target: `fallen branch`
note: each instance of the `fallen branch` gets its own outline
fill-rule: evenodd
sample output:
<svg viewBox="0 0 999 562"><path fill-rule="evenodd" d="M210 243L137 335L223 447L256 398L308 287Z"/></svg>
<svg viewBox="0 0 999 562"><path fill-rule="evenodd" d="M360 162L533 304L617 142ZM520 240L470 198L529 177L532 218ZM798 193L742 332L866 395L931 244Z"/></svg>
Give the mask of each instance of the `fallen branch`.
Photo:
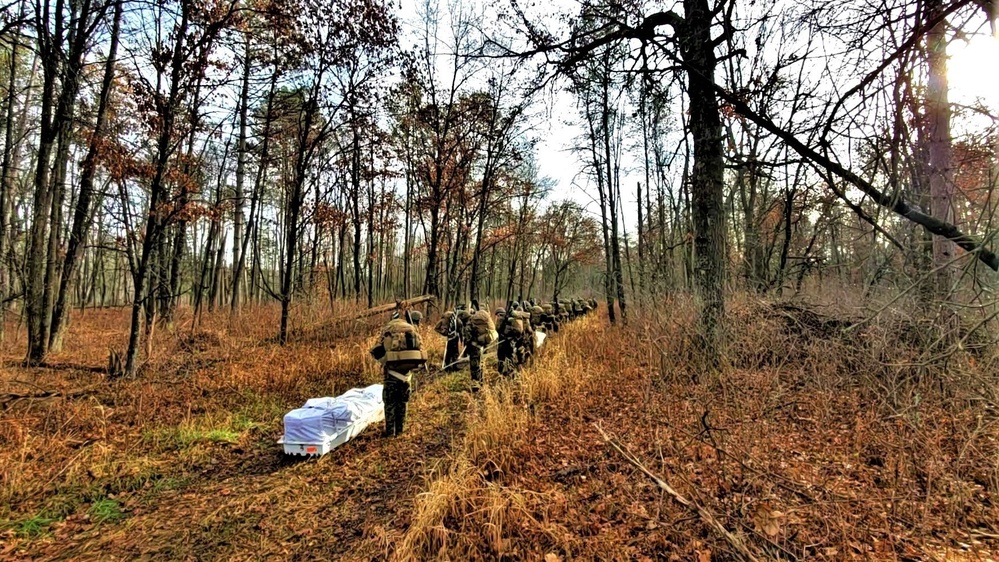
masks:
<svg viewBox="0 0 999 562"><path fill-rule="evenodd" d="M741 539L726 529L713 513L703 506L685 497L675 490L665 481L653 473L646 467L622 445L608 435L599 424L593 424L606 442L622 455L627 461L655 482L657 486L668 494L681 505L693 511L706 523L720 533L723 538L740 554L743 559L753 562L758 562L759 560Z"/></svg>
<svg viewBox="0 0 999 562"><path fill-rule="evenodd" d="M94 386L67 392L55 391L50 390L32 393L10 393L0 394L0 404L6 407L11 403L21 400L30 400L56 398L76 398L82 396L93 394L99 390L98 386Z"/></svg>
<svg viewBox="0 0 999 562"><path fill-rule="evenodd" d="M396 303L393 302L368 309L349 319L345 318L332 320L333 322L344 321L357 320L380 314L391 312L396 308ZM435 296L430 295L425 295L411 299L401 301L403 308L408 308L428 302L436 302Z"/></svg>
<svg viewBox="0 0 999 562"><path fill-rule="evenodd" d="M351 322L357 322L381 314L392 312L396 308L397 304L393 302L371 308L352 316L345 316L331 319L319 326L306 330L292 332L291 339L298 341L325 341L335 339L338 331L349 327ZM431 295L425 295L411 299L400 301L403 307L407 309L420 304L429 303L431 307L436 307L436 298Z"/></svg>

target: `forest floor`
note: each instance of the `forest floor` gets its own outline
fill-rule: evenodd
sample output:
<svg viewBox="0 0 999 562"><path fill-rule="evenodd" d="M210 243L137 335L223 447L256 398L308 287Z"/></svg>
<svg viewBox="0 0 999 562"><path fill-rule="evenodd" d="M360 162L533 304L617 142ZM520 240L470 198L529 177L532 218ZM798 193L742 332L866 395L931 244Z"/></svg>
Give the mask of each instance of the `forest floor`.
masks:
<svg viewBox="0 0 999 562"><path fill-rule="evenodd" d="M539 358L515 380L498 380L487 363L490 384L478 394L470 392L466 373L419 375L405 436L384 440L375 427L321 459L289 460L276 444L283 414L311 397L338 394L352 387L379 381L378 371L367 356L378 322L323 332L321 316L300 308L303 339L281 348L268 331L276 311L256 310L232 326L222 315L193 330L182 315L175 331L160 330L153 358L137 379L107 382L103 374L109 347L123 344L128 315L122 310L89 311L74 318L66 348L41 369L17 367L23 345L11 324L3 348L0 396L0 559L130 559L533 560L707 560L746 559L990 560L999 534L999 417L984 384L994 385L995 357L951 357L946 385L914 379L897 358L884 356L884 335L901 333L895 325L872 324L849 336L830 317L742 298L728 312L733 334L723 374L705 374L690 308L678 303L668 316L633 319L628 328L613 327L597 314L575 322L551 338ZM443 341L425 326L432 361L440 361ZM635 465L663 479L673 496Z"/></svg>

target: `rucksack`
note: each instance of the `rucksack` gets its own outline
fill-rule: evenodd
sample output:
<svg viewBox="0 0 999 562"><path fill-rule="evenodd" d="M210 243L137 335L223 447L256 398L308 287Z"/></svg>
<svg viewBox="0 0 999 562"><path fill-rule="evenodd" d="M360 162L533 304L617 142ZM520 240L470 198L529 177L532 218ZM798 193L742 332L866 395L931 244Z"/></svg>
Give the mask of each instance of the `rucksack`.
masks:
<svg viewBox="0 0 999 562"><path fill-rule="evenodd" d="M467 329L467 338L469 342L474 343L480 346L487 346L492 342L495 326L491 317L488 311L480 310L470 315L466 323Z"/></svg>
<svg viewBox="0 0 999 562"><path fill-rule="evenodd" d="M434 328L435 332L436 332L442 336L447 336L453 315L453 312L448 311L444 313L437 323Z"/></svg>
<svg viewBox="0 0 999 562"><path fill-rule="evenodd" d="M515 311L513 315L514 322L515 320L519 328L516 332L519 335L529 332L533 332L532 323L532 317L529 312L521 311Z"/></svg>
<svg viewBox="0 0 999 562"><path fill-rule="evenodd" d="M530 308L531 323L536 326L540 326L543 322L543 315L545 314L543 308L535 305Z"/></svg>
<svg viewBox="0 0 999 562"><path fill-rule="evenodd" d="M400 370L408 371L426 363L427 357L426 351L422 349L422 343L419 333L414 326L402 320L397 319L389 322L383 331L381 342L372 352L373 356L384 365Z"/></svg>
<svg viewBox="0 0 999 562"><path fill-rule="evenodd" d="M517 317L516 311L511 317L505 320L503 326L505 339L515 339L523 335L525 328L523 319Z"/></svg>

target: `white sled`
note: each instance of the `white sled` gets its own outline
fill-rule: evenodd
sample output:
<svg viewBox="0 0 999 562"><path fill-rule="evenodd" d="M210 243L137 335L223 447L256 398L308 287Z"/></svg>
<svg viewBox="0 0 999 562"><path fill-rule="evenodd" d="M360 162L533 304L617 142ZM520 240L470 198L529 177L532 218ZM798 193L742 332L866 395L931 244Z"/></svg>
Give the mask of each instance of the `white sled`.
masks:
<svg viewBox="0 0 999 562"><path fill-rule="evenodd" d="M322 398L308 400L303 408L290 411L285 417L285 434L276 442L284 447L284 454L306 456L322 456L357 436L370 425L384 421L384 405L381 398L383 386L377 384L361 389L353 389L336 398Z"/></svg>

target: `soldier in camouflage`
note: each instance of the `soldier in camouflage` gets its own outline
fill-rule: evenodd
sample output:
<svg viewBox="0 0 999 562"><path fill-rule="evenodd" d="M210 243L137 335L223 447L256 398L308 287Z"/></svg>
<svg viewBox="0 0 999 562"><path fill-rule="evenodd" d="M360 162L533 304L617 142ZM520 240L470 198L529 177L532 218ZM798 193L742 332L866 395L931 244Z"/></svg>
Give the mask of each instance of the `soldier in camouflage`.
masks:
<svg viewBox="0 0 999 562"><path fill-rule="evenodd" d="M481 386L482 378L482 373L481 362L483 350L480 341L481 334L477 334L471 322L471 313L468 311L464 311L465 315L463 322L463 330L462 334L465 344L465 350L469 360L470 375L472 383L472 391L477 392ZM478 312L477 303L473 303L472 312Z"/></svg>
<svg viewBox="0 0 999 562"><path fill-rule="evenodd" d="M510 335L512 323L508 320L506 311L502 308L498 308L495 314L496 318L497 330L499 334L499 338L497 354L497 368L500 375L505 376L509 376L513 374L514 370L514 338Z"/></svg>
<svg viewBox="0 0 999 562"><path fill-rule="evenodd" d="M446 372L453 372L459 370L458 360L460 353L461 329L461 323L458 318L457 314L453 311L446 311L435 327L435 331L446 338L446 344L443 362Z"/></svg>

